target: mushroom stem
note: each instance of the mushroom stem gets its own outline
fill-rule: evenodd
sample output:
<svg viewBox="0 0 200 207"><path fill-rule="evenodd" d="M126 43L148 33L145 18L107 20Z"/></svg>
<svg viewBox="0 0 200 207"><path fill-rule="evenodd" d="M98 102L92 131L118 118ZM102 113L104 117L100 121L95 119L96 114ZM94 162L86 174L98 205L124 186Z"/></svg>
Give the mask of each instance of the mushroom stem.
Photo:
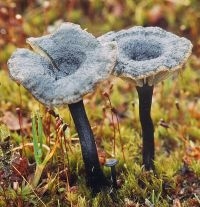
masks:
<svg viewBox="0 0 200 207"><path fill-rule="evenodd" d="M151 117L151 109L153 90L154 86L150 86L146 84L142 86L144 87L136 87L138 93L139 101L139 112L141 125L142 129L143 145L143 164L146 170L149 170L154 169L154 128L153 123Z"/></svg>
<svg viewBox="0 0 200 207"><path fill-rule="evenodd" d="M98 192L103 187L109 184L106 178L103 173L102 169L101 169L98 157L96 146L93 133L85 111L84 105L82 99L81 101L71 104L68 105L77 131L79 136L81 147L83 159L85 165L86 175L87 184L91 187L93 191Z"/></svg>
<svg viewBox="0 0 200 207"><path fill-rule="evenodd" d="M112 166L111 169L111 174L112 184L114 188L117 188L118 187L117 184L116 171L115 166Z"/></svg>

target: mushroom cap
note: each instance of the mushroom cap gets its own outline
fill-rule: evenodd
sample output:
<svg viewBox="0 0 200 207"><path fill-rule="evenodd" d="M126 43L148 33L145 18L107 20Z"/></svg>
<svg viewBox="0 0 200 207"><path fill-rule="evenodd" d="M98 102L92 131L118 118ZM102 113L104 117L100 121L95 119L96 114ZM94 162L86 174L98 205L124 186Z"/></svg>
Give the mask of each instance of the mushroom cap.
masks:
<svg viewBox="0 0 200 207"><path fill-rule="evenodd" d="M102 42L117 41L119 53L116 66L113 71L114 75L125 78L129 78L133 80L137 86L143 86L143 84L154 85L161 81L165 79L172 74L176 74L183 66L187 60L190 55L192 50L192 46L191 42L187 39L183 37L179 37L158 27L148 27L136 26L126 30L122 30L118 32L109 32L101 36L97 39Z"/></svg>
<svg viewBox="0 0 200 207"><path fill-rule="evenodd" d="M109 158L111 159L107 159L105 165L105 166L110 167L111 167L115 166L118 162L118 160L114 158Z"/></svg>
<svg viewBox="0 0 200 207"><path fill-rule="evenodd" d="M112 42L102 44L93 36L84 30L82 30L80 26L72 23L63 23L54 33L37 38L28 38L27 41L33 49L34 51L27 49L18 49L13 53L8 62L8 66L11 78L21 84L32 93L33 96L42 103L50 107L54 106L74 103L80 101L85 94L93 91L97 83L107 78L111 73L116 62L117 50L116 43Z"/></svg>

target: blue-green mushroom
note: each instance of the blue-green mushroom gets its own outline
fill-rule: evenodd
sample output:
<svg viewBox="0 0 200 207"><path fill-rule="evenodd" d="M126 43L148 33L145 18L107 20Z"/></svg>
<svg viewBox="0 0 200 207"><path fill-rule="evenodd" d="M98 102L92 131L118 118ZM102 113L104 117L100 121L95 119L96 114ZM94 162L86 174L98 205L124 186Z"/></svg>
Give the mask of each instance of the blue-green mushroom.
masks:
<svg viewBox="0 0 200 207"><path fill-rule="evenodd" d="M118 54L116 66L113 71L113 74L124 79L129 79L135 83L139 98L139 106L140 120L142 128L143 144L143 162L145 169L149 170L154 168L154 128L150 113L151 113L151 107L153 91L154 86L171 75L177 74L186 62L192 51L192 45L189 40L166 31L158 27L148 27L136 26L129 29L116 32L110 32L97 38L102 42L116 41L118 46Z"/></svg>
<svg viewBox="0 0 200 207"><path fill-rule="evenodd" d="M26 49L18 49L13 53L8 62L8 65L10 76L13 80L24 86L35 98L47 107L51 107L63 105L68 105L70 111L75 124L75 126L79 136L86 173L86 179L89 185L93 190L97 191L102 187L107 185L107 181L100 166L96 147L93 133L90 126L83 103L83 96L86 94L94 91L96 85L110 76L116 61L117 51L116 44L113 42L102 44L92 35L86 31L82 30L80 26L72 23L63 23L56 31L48 35L36 38L28 38L27 42L33 49L33 51Z"/></svg>

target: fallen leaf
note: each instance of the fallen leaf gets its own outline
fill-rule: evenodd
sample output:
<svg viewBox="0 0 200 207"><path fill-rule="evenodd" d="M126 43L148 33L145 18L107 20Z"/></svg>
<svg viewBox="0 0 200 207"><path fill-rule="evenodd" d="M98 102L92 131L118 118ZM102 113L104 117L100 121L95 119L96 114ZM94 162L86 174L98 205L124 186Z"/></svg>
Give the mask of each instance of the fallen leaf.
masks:
<svg viewBox="0 0 200 207"><path fill-rule="evenodd" d="M7 111L3 113L3 117L0 118L0 121L5 124L7 125L5 126L7 126L9 130L14 131L20 130L19 120L18 117L11 112L9 111ZM23 117L22 118L22 124L21 128L23 129L27 129L31 127L31 124L27 118Z"/></svg>
<svg viewBox="0 0 200 207"><path fill-rule="evenodd" d="M28 159L26 157L22 157L18 154L16 154L13 158L11 162L13 169L13 177L17 176L21 177L22 176L26 176L28 172Z"/></svg>

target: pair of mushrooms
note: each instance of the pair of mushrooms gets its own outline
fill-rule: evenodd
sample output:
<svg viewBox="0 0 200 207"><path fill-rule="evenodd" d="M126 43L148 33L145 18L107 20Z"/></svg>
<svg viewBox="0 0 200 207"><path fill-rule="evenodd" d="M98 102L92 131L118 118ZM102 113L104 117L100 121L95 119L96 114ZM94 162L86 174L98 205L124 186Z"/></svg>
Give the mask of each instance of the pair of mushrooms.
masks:
<svg viewBox="0 0 200 207"><path fill-rule="evenodd" d="M8 61L8 66L11 78L23 86L31 92L34 97L46 106L51 107L62 105L68 105L79 136L86 173L86 178L89 185L93 190L97 190L109 184L102 171L99 163L98 156L93 133L85 111L82 98L86 94L93 91L96 85L100 82L108 78L112 74L124 78L130 79L135 83L139 98L139 107L140 119L142 127L143 147L143 162L145 169L149 170L154 168L154 132L153 125L150 114L153 90L154 85L161 81L170 75L178 72L182 67L191 53L192 45L190 41L185 38L181 38L158 27L144 27L138 26L116 32L110 32L96 39L95 37L79 27L81 26L71 23L63 23L54 33L38 38L28 38L27 42L34 50L24 49L17 49Z"/></svg>

